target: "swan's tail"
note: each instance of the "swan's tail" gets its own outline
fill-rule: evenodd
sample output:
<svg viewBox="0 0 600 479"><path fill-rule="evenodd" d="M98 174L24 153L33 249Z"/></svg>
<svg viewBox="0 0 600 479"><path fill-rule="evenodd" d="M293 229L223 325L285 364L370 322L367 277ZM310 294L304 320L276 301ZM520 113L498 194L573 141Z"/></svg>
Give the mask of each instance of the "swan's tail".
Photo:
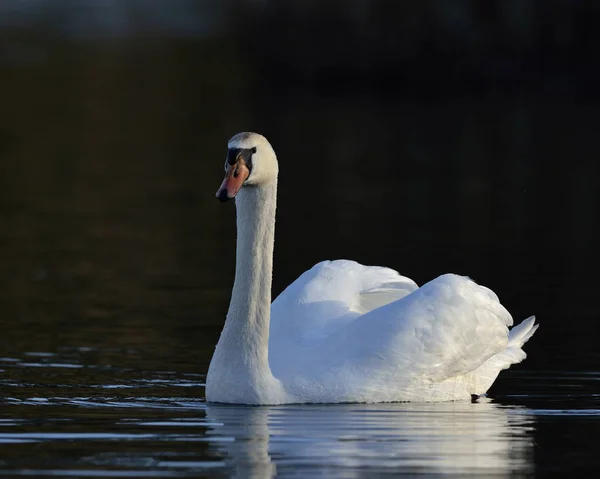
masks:
<svg viewBox="0 0 600 479"><path fill-rule="evenodd" d="M510 330L507 348L502 352L493 357L500 370L509 368L513 364L523 361L527 356L522 347L531 337L538 328L539 324L535 324L535 316L531 316Z"/></svg>
<svg viewBox="0 0 600 479"><path fill-rule="evenodd" d="M530 317L521 322L520 324L512 328L509 333L509 337L508 348L515 347L521 348L533 335L539 327L539 324L535 324L535 316L530 316Z"/></svg>
<svg viewBox="0 0 600 479"><path fill-rule="evenodd" d="M538 328L539 324L535 324L535 316L531 316L520 323L509 331L508 344L505 350L493 356L484 363L477 369L471 373L472 386L470 392L474 396L485 394L496 378L501 370L509 368L513 364L523 361L527 356L522 347L533 335Z"/></svg>

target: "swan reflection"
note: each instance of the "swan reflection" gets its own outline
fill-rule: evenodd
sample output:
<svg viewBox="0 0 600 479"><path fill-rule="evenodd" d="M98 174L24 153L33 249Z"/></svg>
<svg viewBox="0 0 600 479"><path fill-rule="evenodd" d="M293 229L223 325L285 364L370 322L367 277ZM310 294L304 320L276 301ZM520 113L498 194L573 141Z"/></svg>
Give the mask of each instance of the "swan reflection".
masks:
<svg viewBox="0 0 600 479"><path fill-rule="evenodd" d="M265 407L224 406L208 405L206 409L207 418L213 426L206 434L215 438L230 440L213 441L211 447L224 456L239 477L370 477L374 474L405 474L424 473L447 474L485 474L505 475L531 472L533 465L533 444L531 434L533 418L525 408L500 406L486 399L477 403L461 402L426 404L403 403L366 405L362 404Z"/></svg>

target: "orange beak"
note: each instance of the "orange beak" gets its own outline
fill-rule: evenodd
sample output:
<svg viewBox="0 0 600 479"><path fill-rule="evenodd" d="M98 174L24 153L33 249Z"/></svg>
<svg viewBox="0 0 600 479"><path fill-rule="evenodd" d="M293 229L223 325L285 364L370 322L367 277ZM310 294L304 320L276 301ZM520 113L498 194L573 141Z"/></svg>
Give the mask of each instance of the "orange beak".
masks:
<svg viewBox="0 0 600 479"><path fill-rule="evenodd" d="M243 159L240 158L237 162L232 165L228 165L225 177L220 187L217 191L216 196L220 201L224 202L236 196L243 184L249 176L250 172Z"/></svg>

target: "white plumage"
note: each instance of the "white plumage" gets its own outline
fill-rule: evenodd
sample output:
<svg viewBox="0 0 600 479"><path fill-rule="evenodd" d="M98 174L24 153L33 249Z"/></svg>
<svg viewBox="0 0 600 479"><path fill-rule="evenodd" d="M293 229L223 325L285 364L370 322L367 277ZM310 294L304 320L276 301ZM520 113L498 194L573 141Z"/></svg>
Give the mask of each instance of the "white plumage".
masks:
<svg viewBox="0 0 600 479"><path fill-rule="evenodd" d="M511 330L513 319L492 291L465 277L449 274L441 276L419 288L413 281L388 268L364 266L347 260L321 262L303 274L271 304L270 297L277 179L277 161L270 144L258 134L238 134L229 141L230 150L255 148L249 174L236 198L238 237L236 256L236 277L226 323L209 368L206 391L208 401L254 404L419 401L440 401L466 399L486 392L501 371L526 357L521 348L537 329L533 316ZM227 178L217 196L228 187Z"/></svg>

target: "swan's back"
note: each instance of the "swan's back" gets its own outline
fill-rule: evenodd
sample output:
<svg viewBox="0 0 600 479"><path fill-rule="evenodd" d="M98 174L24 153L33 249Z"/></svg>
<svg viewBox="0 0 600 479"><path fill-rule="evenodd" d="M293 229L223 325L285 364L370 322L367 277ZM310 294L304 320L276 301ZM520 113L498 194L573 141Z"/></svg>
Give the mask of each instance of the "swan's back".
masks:
<svg viewBox="0 0 600 479"><path fill-rule="evenodd" d="M293 385L300 402L434 401L459 399L485 393L500 371L526 357L520 346L536 331L531 319L514 329L512 340L508 328L514 321L493 292L465 277L449 274L441 276L418 289L413 282L386 268L371 268L347 261L321 263L303 275L273 303L272 337L270 343L270 364L275 376ZM368 297L371 291L382 303L361 314L353 305L363 305L362 295ZM396 298L389 290L397 289Z"/></svg>

